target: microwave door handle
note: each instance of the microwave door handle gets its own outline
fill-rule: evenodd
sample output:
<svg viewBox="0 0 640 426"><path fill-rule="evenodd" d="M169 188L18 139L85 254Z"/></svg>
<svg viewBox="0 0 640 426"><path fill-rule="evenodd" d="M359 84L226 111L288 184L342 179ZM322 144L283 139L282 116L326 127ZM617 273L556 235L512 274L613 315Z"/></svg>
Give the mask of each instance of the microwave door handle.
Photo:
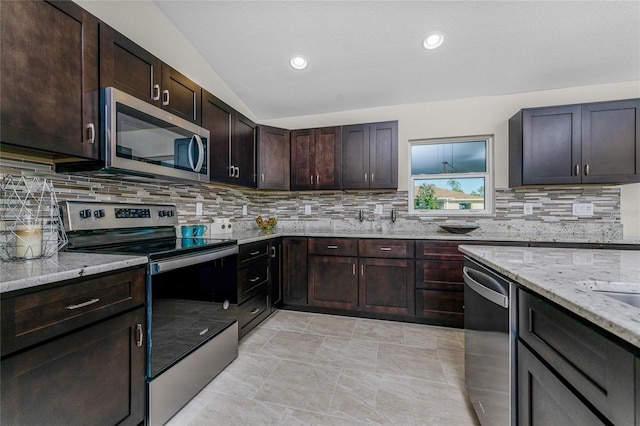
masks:
<svg viewBox="0 0 640 426"><path fill-rule="evenodd" d="M198 146L199 155L198 156L198 161L194 169L192 169L196 172L198 172L201 170L204 160L205 155L205 151L203 143L200 136L196 134L194 134L193 139L194 137Z"/></svg>
<svg viewBox="0 0 640 426"><path fill-rule="evenodd" d="M195 170L194 160L193 159L192 152L192 148L194 140L195 135L193 135L190 140L189 143L187 150L188 154L188 158L189 164L192 170Z"/></svg>

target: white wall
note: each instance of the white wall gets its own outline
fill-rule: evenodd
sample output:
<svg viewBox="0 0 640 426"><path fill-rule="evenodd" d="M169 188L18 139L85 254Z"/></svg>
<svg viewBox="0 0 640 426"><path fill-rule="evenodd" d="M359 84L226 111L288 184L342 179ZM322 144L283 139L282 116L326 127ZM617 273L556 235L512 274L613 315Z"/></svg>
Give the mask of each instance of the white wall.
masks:
<svg viewBox="0 0 640 426"><path fill-rule="evenodd" d="M508 119L521 108L599 101L640 97L640 81L630 82L505 95L375 108L309 116L295 117L267 121L263 124L292 129L392 120L399 120L399 190L408 190L408 141L414 139L494 134L495 152L495 188L508 188ZM622 220L625 237L640 237L640 185L624 185L622 195Z"/></svg>

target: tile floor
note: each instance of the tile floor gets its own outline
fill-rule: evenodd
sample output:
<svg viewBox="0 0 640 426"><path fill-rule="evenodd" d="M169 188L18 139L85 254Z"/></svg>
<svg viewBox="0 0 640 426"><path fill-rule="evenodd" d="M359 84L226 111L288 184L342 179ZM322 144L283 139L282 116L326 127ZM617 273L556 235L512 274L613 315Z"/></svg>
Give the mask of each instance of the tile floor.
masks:
<svg viewBox="0 0 640 426"><path fill-rule="evenodd" d="M397 425L478 425L464 389L463 352L463 334L461 330L415 324L279 310L241 340L238 358L169 421L168 426L198 425L341 425L364 424Z"/></svg>

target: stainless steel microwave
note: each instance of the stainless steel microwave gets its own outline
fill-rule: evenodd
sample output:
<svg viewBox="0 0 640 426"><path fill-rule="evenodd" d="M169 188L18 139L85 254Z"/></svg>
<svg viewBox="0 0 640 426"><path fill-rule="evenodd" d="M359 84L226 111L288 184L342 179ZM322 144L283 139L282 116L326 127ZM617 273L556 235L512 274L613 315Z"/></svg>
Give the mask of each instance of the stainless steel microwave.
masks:
<svg viewBox="0 0 640 426"><path fill-rule="evenodd" d="M126 173L151 177L166 177L185 180L208 182L210 174L208 160L210 131L114 88L103 88L101 95L103 112L104 161L105 171Z"/></svg>

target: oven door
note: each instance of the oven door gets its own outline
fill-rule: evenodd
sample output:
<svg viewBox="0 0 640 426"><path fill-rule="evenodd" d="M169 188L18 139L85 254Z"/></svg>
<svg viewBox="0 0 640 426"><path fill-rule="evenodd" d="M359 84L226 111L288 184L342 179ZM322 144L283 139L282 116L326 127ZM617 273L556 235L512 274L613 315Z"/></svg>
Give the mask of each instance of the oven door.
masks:
<svg viewBox="0 0 640 426"><path fill-rule="evenodd" d="M219 250L215 252L151 262L147 276L147 351L147 375L148 403L146 424L153 426L164 424L205 386L238 356L237 256L238 248ZM231 250L234 254L221 255Z"/></svg>

